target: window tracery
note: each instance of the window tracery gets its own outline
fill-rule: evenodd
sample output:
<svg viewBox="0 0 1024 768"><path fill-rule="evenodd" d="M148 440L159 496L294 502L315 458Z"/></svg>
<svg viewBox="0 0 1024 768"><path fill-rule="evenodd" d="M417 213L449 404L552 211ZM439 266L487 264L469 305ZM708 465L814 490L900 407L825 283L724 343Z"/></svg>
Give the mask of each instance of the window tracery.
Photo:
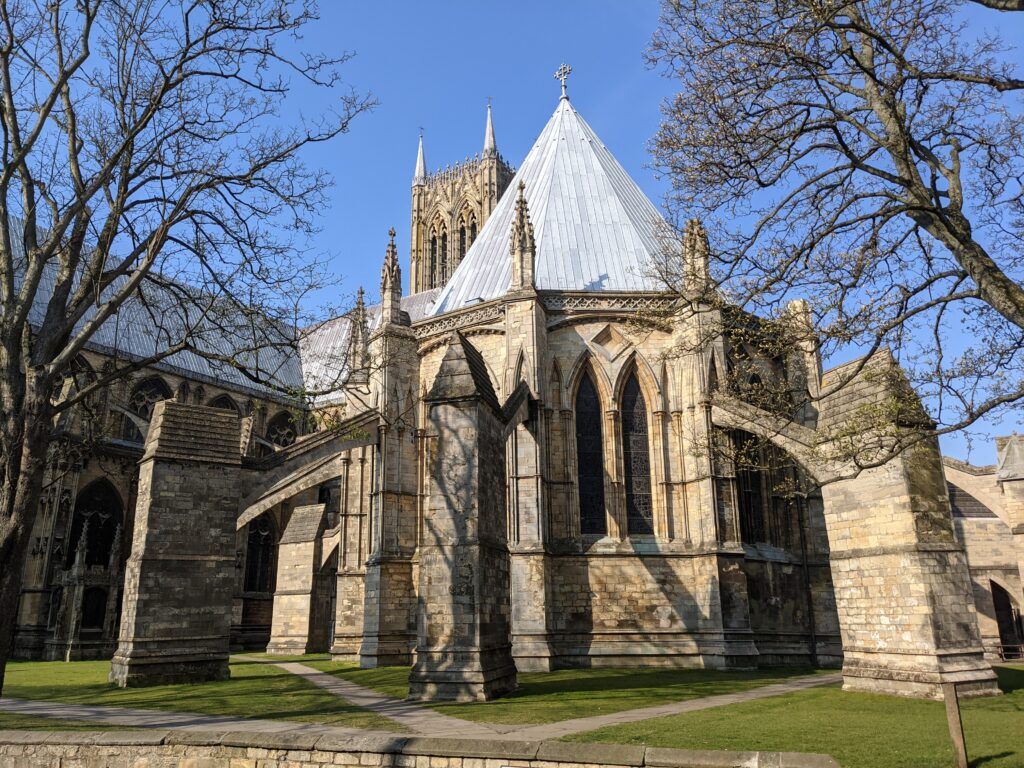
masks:
<svg viewBox="0 0 1024 768"><path fill-rule="evenodd" d="M621 420L622 448L626 497L627 535L654 534L652 505L649 436L646 405L635 372L627 382L622 395Z"/></svg>
<svg viewBox="0 0 1024 768"><path fill-rule="evenodd" d="M150 421L152 416L155 404L162 400L171 398L172 394L167 384L159 377L154 376L139 382L133 389L126 406L129 411L145 421ZM122 438L130 442L143 443L143 435L132 419L125 416L123 423Z"/></svg>

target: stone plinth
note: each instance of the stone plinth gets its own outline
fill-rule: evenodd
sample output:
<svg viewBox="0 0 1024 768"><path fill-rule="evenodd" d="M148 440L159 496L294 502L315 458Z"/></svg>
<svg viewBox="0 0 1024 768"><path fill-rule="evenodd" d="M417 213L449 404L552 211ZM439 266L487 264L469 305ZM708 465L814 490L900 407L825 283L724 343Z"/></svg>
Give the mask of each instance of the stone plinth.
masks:
<svg viewBox="0 0 1024 768"><path fill-rule="evenodd" d="M505 437L497 400L480 354L460 334L449 347L428 397L429 421L435 442L431 449L429 495L419 556L419 617L415 663L410 676L410 699L486 700L516 689L516 670L510 650L510 584L505 501Z"/></svg>
<svg viewBox="0 0 1024 768"><path fill-rule="evenodd" d="M122 687L222 679L228 678L229 635L235 579L235 526L239 493L239 419L228 411L164 401L156 404L141 465L131 556L127 561L119 644L112 661L110 680Z"/></svg>

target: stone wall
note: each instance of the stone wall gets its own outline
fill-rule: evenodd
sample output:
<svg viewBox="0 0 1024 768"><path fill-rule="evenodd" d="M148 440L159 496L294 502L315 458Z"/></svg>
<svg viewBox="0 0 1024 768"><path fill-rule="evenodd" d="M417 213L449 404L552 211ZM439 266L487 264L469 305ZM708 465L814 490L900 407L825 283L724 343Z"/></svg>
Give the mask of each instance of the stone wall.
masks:
<svg viewBox="0 0 1024 768"><path fill-rule="evenodd" d="M402 768L500 768L511 765L521 768L595 768L599 766L682 768L722 768L729 765L750 768L840 768L834 760L826 755L768 752L709 752L607 744L578 744L559 742L505 742L376 735L341 737L311 733L302 734L208 733L194 731L66 732L24 731L0 731L0 768L166 768L320 768L324 766Z"/></svg>

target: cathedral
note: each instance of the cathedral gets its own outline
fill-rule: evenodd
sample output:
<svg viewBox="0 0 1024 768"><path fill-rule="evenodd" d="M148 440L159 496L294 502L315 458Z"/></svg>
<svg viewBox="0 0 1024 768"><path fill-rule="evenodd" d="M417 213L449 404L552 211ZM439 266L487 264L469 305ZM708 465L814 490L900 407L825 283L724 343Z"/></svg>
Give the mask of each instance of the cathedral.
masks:
<svg viewBox="0 0 1024 768"><path fill-rule="evenodd" d="M393 230L385 249L377 305L360 296L354 311L314 328L276 369L293 388L328 393L301 404L197 357L177 355L112 389L98 406L100 439L82 442L83 417L63 423L26 566L15 640L16 658L111 658L111 680L123 686L224 678L230 650L261 649L273 654L323 652L367 666L408 665L411 699L484 700L514 690L518 673L573 667L685 666L730 670L784 665L842 667L846 689L938 698L943 683L957 682L962 696L997 693L991 661L1021 653L1024 551L1024 437L1000 440L998 467L976 467L940 457L936 441L923 441L885 464L852 475L821 458L820 437L887 395L893 360L880 354L835 395L822 395L852 364L824 371L816 348L804 344L768 357L723 334L704 336L717 310L678 312L701 296L667 292L655 273L666 243L664 219L569 100L564 81L555 109L517 170L500 155L489 105L481 153L455 166L428 172L421 134L413 177L407 295ZM781 415L720 382L726 371L741 371L752 388L765 382L818 404ZM689 222L681 256L689 285L707 280L710 243L699 221ZM713 446L742 444L750 435L760 439L759 462L723 459ZM97 342L77 365L98 370L111 347ZM809 323L805 304L792 303L790 322Z"/></svg>

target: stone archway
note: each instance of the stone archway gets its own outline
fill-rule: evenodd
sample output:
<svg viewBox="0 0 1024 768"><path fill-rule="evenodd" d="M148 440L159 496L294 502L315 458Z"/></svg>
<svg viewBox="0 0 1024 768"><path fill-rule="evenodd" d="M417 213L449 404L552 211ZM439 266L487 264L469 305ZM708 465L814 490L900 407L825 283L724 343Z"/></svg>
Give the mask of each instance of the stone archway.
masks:
<svg viewBox="0 0 1024 768"><path fill-rule="evenodd" d="M998 694L995 675L983 654L964 549L955 539L948 495L936 440L919 441L883 465L855 471L852 467L827 460L814 430L788 421L718 392L712 398L711 417L715 426L746 430L786 450L822 487L832 575L844 654L844 689L942 699L942 683L956 682L961 696Z"/></svg>

